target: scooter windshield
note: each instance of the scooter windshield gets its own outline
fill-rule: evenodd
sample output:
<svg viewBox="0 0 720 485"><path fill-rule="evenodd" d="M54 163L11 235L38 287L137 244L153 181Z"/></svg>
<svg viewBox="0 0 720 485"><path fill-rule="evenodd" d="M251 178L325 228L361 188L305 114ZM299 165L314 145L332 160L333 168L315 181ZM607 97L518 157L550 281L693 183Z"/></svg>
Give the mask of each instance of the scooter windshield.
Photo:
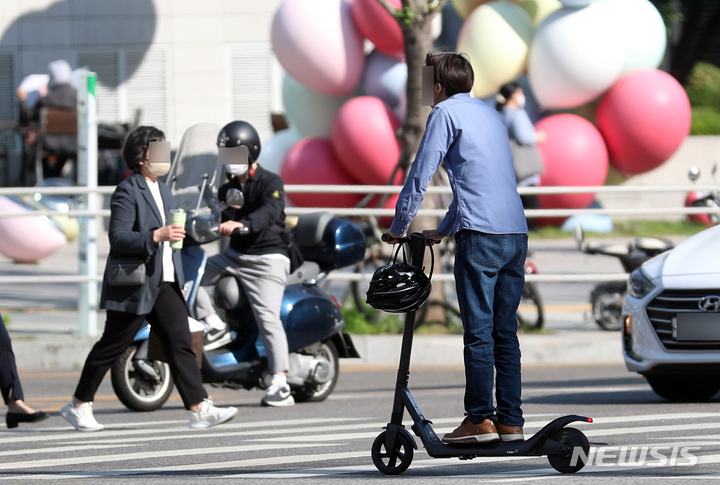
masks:
<svg viewBox="0 0 720 485"><path fill-rule="evenodd" d="M189 237L201 244L215 240L219 237L218 228L221 221L221 207L217 199L218 169L218 150L216 145L217 135L222 127L212 123L199 123L189 128L184 134L167 179L178 207L184 209L187 213L186 233Z"/></svg>

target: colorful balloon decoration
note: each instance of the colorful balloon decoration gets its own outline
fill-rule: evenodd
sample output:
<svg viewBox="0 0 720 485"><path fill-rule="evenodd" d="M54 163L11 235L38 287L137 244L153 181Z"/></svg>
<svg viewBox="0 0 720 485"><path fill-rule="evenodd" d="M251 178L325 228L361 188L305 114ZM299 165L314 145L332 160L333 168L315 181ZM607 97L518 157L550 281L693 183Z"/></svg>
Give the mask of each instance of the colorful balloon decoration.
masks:
<svg viewBox="0 0 720 485"><path fill-rule="evenodd" d="M570 114L551 115L535 124L536 130L543 130L547 133L545 142L538 145L546 170L541 176L541 186L598 186L604 183L608 170L608 152L600 132L588 121L578 116ZM539 196L542 208L585 208L594 200L595 194L544 194Z"/></svg>
<svg viewBox="0 0 720 485"><path fill-rule="evenodd" d="M407 65L403 62L388 56L378 50L374 50L367 58L365 70L363 77L363 86L365 91L368 95L377 97L391 106L395 106L399 104L400 97L405 89L407 81Z"/></svg>
<svg viewBox="0 0 720 485"><path fill-rule="evenodd" d="M381 185L386 183L391 176L398 161L401 147L395 135L401 124L391 107L378 98L370 96L362 96L351 99L341 107L333 124L332 137L332 144L345 170L361 183Z"/></svg>
<svg viewBox="0 0 720 485"><path fill-rule="evenodd" d="M589 5L594 1L592 0L559 0L559 1L564 7L577 8L581 8L585 7Z"/></svg>
<svg viewBox="0 0 720 485"><path fill-rule="evenodd" d="M490 0L451 0L453 5L462 18L467 18L473 10L483 4L488 2Z"/></svg>
<svg viewBox="0 0 720 485"><path fill-rule="evenodd" d="M274 52L282 66L290 76L308 88L327 95L337 96L350 95L355 89L362 75L365 59L363 48L363 40L353 21L349 0L285 0L278 9L273 20L271 31L271 40Z"/></svg>
<svg viewBox="0 0 720 485"><path fill-rule="evenodd" d="M282 92L284 105L286 110L286 116L291 126L303 137L312 136L330 138L332 124L337 111L351 96L329 96L310 89L301 84L288 75L283 78Z"/></svg>
<svg viewBox="0 0 720 485"><path fill-rule="evenodd" d="M557 0L517 0L517 3L527 12L531 19L533 28L535 28L550 14L564 6Z"/></svg>
<svg viewBox="0 0 720 485"><path fill-rule="evenodd" d="M481 98L496 93L504 83L514 80L525 68L532 35L532 25L530 17L519 5L506 1L493 1L477 7L465 21L461 30L458 41L458 51L467 53L473 67L475 78L473 89L474 97Z"/></svg>
<svg viewBox="0 0 720 485"><path fill-rule="evenodd" d="M290 149L285 158L280 174L286 184L341 185L356 185L357 183L341 164L334 151L330 140L319 138L304 138ZM294 205L302 207L352 207L358 204L363 198L363 194L292 193L288 193L287 197Z"/></svg>
<svg viewBox="0 0 720 485"><path fill-rule="evenodd" d="M34 263L53 254L67 242L66 236L59 230L53 227L46 216L33 216L30 209L5 197L0 196L0 212L14 213L27 211L29 216L6 218L0 219L0 253L18 263Z"/></svg>
<svg viewBox="0 0 720 485"><path fill-rule="evenodd" d="M288 129L279 131L266 143L262 147L262 149L257 161L265 169L280 174L282 164L285 157L290 148L302 138L300 134L295 129Z"/></svg>
<svg viewBox="0 0 720 485"><path fill-rule="evenodd" d="M605 5L593 3L582 9L565 7L549 15L539 26L533 39L529 58L528 71L531 86L540 105L546 109L570 109L583 105L596 98L613 85L621 75L625 62L627 50L623 36L619 36L612 28L614 10Z"/></svg>
<svg viewBox="0 0 720 485"><path fill-rule="evenodd" d="M640 70L625 75L604 95L598 107L597 116L598 127L606 141L612 165L625 175L634 175L646 172L657 167L667 160L679 147L689 132L691 123L691 109L688 97L683 88L672 76L660 70Z"/></svg>
<svg viewBox="0 0 720 485"><path fill-rule="evenodd" d="M666 50L667 35L663 19L654 5L649 0L596 0L599 4L604 4L612 9L618 33L624 37L627 50L625 64L622 72L626 73L641 69L656 69L662 61Z"/></svg>
<svg viewBox="0 0 720 485"><path fill-rule="evenodd" d="M397 59L404 59L404 41L401 28L397 20L376 0L352 0L352 14L356 25L361 34L375 45L378 50ZM389 0L390 4L397 9L402 8L401 0Z"/></svg>

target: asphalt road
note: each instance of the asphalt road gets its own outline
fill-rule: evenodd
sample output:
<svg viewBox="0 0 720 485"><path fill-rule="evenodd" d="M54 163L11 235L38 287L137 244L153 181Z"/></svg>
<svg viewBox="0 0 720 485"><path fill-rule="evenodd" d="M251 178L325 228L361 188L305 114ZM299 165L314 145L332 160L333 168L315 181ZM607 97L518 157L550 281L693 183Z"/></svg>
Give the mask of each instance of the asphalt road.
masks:
<svg viewBox="0 0 720 485"><path fill-rule="evenodd" d="M544 457L492 458L469 461L431 459L420 446L409 469L400 477L385 477L374 468L370 456L371 443L389 419L395 373L392 369L343 368L336 390L326 402L299 405L283 409L263 408L258 404L262 393L208 388L218 404L239 406L240 412L232 422L207 430L189 430L187 416L176 394L161 410L151 413L130 413L115 399L107 377L94 402L97 419L107 427L103 432L78 433L56 413L68 399L79 377L76 370L20 372L30 405L53 412L52 418L36 425L21 425L17 430L0 429L0 482L5 483L68 483L86 479L92 484L125 483L159 484L188 482L237 483L272 483L288 478L300 483L367 483L410 480L414 483L460 483L533 482L611 484L709 482L720 477L720 409L717 401L691 404L668 403L656 396L642 378L618 366L524 368L524 409L528 436L554 417L570 413L593 417L594 424L578 423L591 442L591 463L576 475L561 475L552 469ZM433 421L438 435L451 430L462 420L463 372L458 368L413 369L409 385L425 416ZM617 465L632 458L642 466Z"/></svg>

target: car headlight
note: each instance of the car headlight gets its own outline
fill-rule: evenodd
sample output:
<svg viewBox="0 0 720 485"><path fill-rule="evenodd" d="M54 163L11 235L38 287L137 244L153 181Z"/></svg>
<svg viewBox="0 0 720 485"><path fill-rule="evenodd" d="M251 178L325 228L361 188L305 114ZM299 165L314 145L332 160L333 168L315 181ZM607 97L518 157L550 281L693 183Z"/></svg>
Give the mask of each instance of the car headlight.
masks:
<svg viewBox="0 0 720 485"><path fill-rule="evenodd" d="M653 290L655 286L644 272L639 268L630 275L627 286L627 290L629 295L636 298L643 298Z"/></svg>

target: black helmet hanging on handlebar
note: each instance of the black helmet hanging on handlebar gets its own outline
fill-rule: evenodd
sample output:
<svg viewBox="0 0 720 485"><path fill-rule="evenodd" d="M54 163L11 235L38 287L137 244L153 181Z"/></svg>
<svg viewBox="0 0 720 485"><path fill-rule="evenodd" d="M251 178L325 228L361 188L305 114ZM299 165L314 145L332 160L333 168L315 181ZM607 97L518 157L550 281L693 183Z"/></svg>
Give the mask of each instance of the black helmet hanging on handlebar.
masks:
<svg viewBox="0 0 720 485"><path fill-rule="evenodd" d="M391 313L402 313L415 311L425 303L429 296L432 287L431 283L432 271L434 264L434 255L431 248L432 263L430 275L426 275L421 267L406 263L396 263L401 244L399 245L390 264L378 268L373 275L367 293L367 303L375 309Z"/></svg>
<svg viewBox="0 0 720 485"><path fill-rule="evenodd" d="M251 163L256 162L259 156L261 149L260 137L255 129L251 124L244 121L233 121L223 127L218 135L217 144L218 148L232 148L240 146L244 146L248 148Z"/></svg>

